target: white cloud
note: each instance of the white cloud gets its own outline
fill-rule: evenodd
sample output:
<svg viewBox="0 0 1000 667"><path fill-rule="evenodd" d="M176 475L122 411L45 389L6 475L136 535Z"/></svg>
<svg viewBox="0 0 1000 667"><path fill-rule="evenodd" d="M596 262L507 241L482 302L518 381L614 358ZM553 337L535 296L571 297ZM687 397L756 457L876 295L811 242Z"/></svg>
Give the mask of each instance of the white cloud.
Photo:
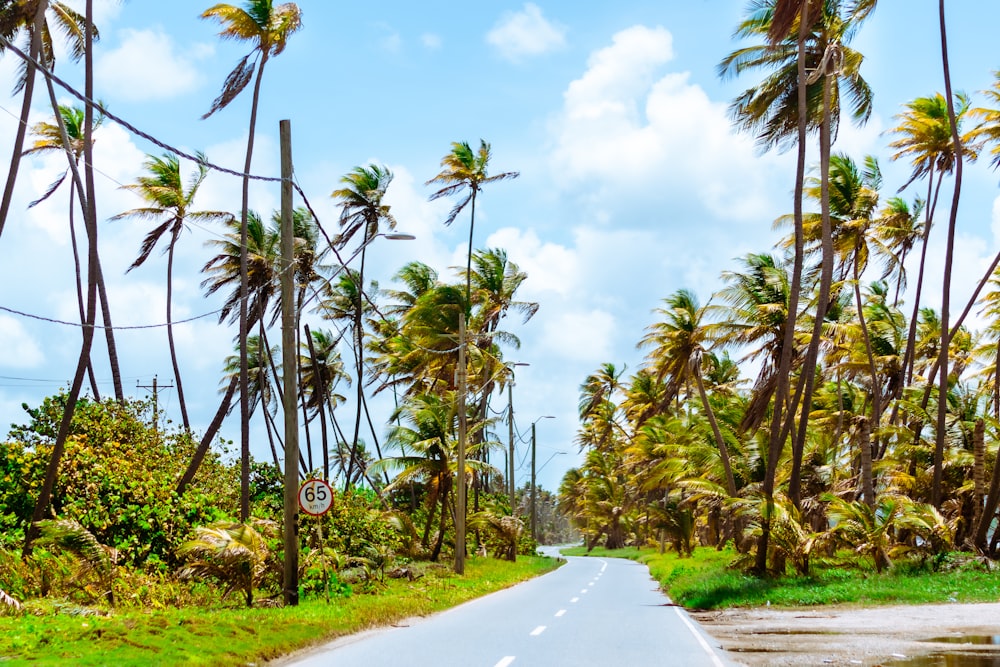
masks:
<svg viewBox="0 0 1000 667"><path fill-rule="evenodd" d="M423 46L429 50L439 50L442 46L442 40L439 35L432 33L423 33L420 38Z"/></svg>
<svg viewBox="0 0 1000 667"><path fill-rule="evenodd" d="M671 33L661 27L633 26L614 35L612 45L592 54L586 72L566 88L563 110L549 124L553 137L552 165L555 177L564 187L585 190L591 198L612 203L634 200L639 194L644 200L672 198L674 210L679 202L730 221L761 221L761 215L770 215L768 195L782 182L771 177L774 165L788 158L756 154L751 138L733 132L723 103L713 102L701 87L689 81L689 73L659 73L674 57ZM600 206L590 208L599 213Z"/></svg>
<svg viewBox="0 0 1000 667"><path fill-rule="evenodd" d="M31 368L43 363L44 357L40 348L18 320L4 315L0 315L0 340L5 341L0 348L0 367L25 368Z"/></svg>
<svg viewBox="0 0 1000 667"><path fill-rule="evenodd" d="M528 57L541 55L564 47L566 43L565 36L566 31L565 27L547 20L538 6L532 3L526 3L520 12L507 12L486 36L486 41L498 50L501 56L512 62L519 62Z"/></svg>
<svg viewBox="0 0 1000 667"><path fill-rule="evenodd" d="M120 31L121 43L117 48L103 54L96 62L96 77L102 90L114 90L114 95L130 101L164 100L189 92L197 88L203 79L195 59L178 53L174 43L168 35L148 29L141 30L128 29ZM206 54L205 49L197 49L196 53Z"/></svg>

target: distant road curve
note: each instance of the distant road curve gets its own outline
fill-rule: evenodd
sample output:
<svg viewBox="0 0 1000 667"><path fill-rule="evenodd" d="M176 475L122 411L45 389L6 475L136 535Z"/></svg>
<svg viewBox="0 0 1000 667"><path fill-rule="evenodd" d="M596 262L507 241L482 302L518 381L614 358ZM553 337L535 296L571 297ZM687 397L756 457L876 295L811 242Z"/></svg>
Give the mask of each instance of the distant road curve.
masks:
<svg viewBox="0 0 1000 667"><path fill-rule="evenodd" d="M271 664L292 667L534 667L538 666L681 667L729 667L738 664L680 608L672 605L642 564L620 559L570 557L567 564L554 572L424 619L413 620L409 626L387 628L347 637ZM551 547L547 555L558 555Z"/></svg>

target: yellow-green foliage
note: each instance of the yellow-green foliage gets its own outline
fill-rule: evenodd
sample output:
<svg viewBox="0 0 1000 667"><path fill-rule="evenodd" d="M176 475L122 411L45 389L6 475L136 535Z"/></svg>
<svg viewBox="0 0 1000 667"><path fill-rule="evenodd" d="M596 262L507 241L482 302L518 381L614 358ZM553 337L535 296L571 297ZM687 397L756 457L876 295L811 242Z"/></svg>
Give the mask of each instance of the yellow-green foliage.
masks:
<svg viewBox="0 0 1000 667"><path fill-rule="evenodd" d="M162 561L173 567L175 547L188 538L192 527L225 517L237 508L238 470L222 463L218 454L210 454L203 463L195 482L180 499L175 493L175 485L190 460L197 444L184 434L154 430L145 419L150 405L145 401L99 402L80 400L75 411L71 435L67 442L51 503L52 514L62 519L77 521L103 544L117 549L120 563L153 566ZM19 548L45 473L66 395L47 399L39 409L29 410L30 424L12 429L7 441L0 443L0 548Z"/></svg>

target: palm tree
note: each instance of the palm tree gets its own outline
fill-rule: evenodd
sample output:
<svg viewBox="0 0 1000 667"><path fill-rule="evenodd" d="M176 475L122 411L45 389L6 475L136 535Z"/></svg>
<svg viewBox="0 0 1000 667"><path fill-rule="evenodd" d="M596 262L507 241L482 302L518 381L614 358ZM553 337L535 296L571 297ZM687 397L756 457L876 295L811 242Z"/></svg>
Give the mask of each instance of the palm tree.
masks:
<svg viewBox="0 0 1000 667"><path fill-rule="evenodd" d="M284 50L289 37L301 27L301 12L295 3L274 4L272 0L247 0L241 8L223 3L217 4L203 12L202 17L217 20L223 27L220 37L251 42L254 46L226 78L222 91L203 118L207 117L226 106L245 89L256 72L252 98L242 192L239 248L246 248L249 207L249 184L260 90L265 66L270 57L278 55ZM248 370L245 343L249 329L248 315L249 269L245 253L240 253L239 340L241 344L240 363L241 411L241 520L245 522L249 517L249 412L245 402L247 394Z"/></svg>
<svg viewBox="0 0 1000 667"><path fill-rule="evenodd" d="M33 63L37 61L51 71L55 64L55 52L52 39L52 27L69 38L70 55L74 61L79 61L85 53L87 40L97 38L97 29L87 19L59 0L41 0L37 2L7 2L0 11L0 34L10 42L21 32L27 33L28 49L28 59L20 64L21 75L15 83L14 92L23 91L22 106L8 173L0 206L0 235L3 230L9 211L27 130L33 94L36 69ZM46 16L50 12L54 17L54 26L50 26Z"/></svg>
<svg viewBox="0 0 1000 667"><path fill-rule="evenodd" d="M337 349L337 345L342 337L328 330L311 330L307 324L305 328L306 337L305 352L300 358L302 393L302 399L306 412L306 424L308 425L310 412L320 420L322 439L324 479L330 480L329 440L327 426L327 411L332 415L335 406L344 401L344 397L333 392L340 379L350 379L345 370L343 362Z"/></svg>
<svg viewBox="0 0 1000 667"><path fill-rule="evenodd" d="M397 224L390 211L390 207L382 202L393 177L392 172L386 167L373 164L366 167L358 166L339 180L344 187L334 191L331 196L340 202L341 212L339 220L341 231L335 241L335 247L344 248L358 232L362 232L360 267L358 271L346 271L338 284L342 290L349 290L348 300L352 307L350 312L356 377L356 418L353 445L353 450L357 450L362 412L366 409L364 394L364 328L363 323L364 301L364 271L367 245L380 231L382 224L393 230ZM345 279L355 281L353 288L343 285Z"/></svg>
<svg viewBox="0 0 1000 667"><path fill-rule="evenodd" d="M664 300L666 307L656 309L655 313L662 319L650 326L639 345L653 348L647 356L647 362L655 369L657 380L666 380L661 406L665 406L675 399L683 387L693 380L697 388L705 414L709 421L724 469L727 489L730 496L735 496L737 492L728 450L707 395L701 369L701 362L708 340L708 329L701 324L706 310L701 306L693 292L681 289Z"/></svg>
<svg viewBox="0 0 1000 667"><path fill-rule="evenodd" d="M441 550L449 512L448 503L451 494L453 477L459 475L466 476L470 471L478 473L495 472L489 465L471 458L466 463L466 470L459 470L456 455L457 443L454 435L458 417L454 392L450 391L440 395L422 394L407 398L396 412L392 419L401 418L402 423L392 429L389 442L410 453L405 455L383 458L369 466L369 472L392 470L400 471L383 493L400 488L414 481L424 481L430 492L427 498L427 518L423 533L423 545L428 548L431 527L434 521L436 507L440 506L441 513L437 537L431 553L431 560L437 560ZM489 447L495 443L483 442L470 447L470 455L475 455L479 449ZM470 433L486 428L487 423L475 422L470 426Z"/></svg>
<svg viewBox="0 0 1000 667"><path fill-rule="evenodd" d="M231 214L219 211L196 211L191 209L195 195L208 173L203 153L197 153L198 167L185 184L182 178L179 157L167 153L161 157L147 156L144 166L149 175L140 176L136 183L122 187L137 194L146 202L146 206L125 211L110 218L116 220L134 218L158 223L144 238L138 256L128 270L134 269L145 263L160 240L167 236L166 315L168 342L184 428L190 431L190 425L176 351L172 319L173 269L176 245L188 221L210 222L230 220Z"/></svg>
<svg viewBox="0 0 1000 667"><path fill-rule="evenodd" d="M891 156L894 161L909 156L913 169L909 179L900 189L904 189L918 179L927 177L927 185L921 243L921 253L914 292L913 311L910 321L908 339L913 341L918 311L921 306L922 290L928 240L943 178L954 171L957 163L955 144L952 139L948 114L948 103L942 95L936 94L929 97L916 98L905 105L905 111L895 117L901 122L889 132L899 137L888 145L897 151ZM956 119L959 125L970 107L969 98L959 92L957 99ZM914 354L912 344L908 343L905 357L907 385L912 382ZM968 143L972 141L971 133L963 137L963 142Z"/></svg>
<svg viewBox="0 0 1000 667"><path fill-rule="evenodd" d="M785 388L791 369L791 355L803 269L802 194L805 160L805 137L810 126L820 131L820 165L825 170L832 140L836 135L841 115L841 81L847 89L846 98L853 102L852 116L860 123L866 122L871 112L871 91L859 72L862 56L847 46L857 28L874 8L875 0L862 0L846 3L836 0L820 3L814 15L811 3L798 0L764 0L751 5L751 15L737 28L737 36L745 38L764 37L765 44L737 50L719 64L720 75L727 76L751 69L763 68L775 70L760 86L746 90L731 106L731 114L742 129L756 133L758 142L765 147L779 146L788 141L794 129L798 140L798 154L795 201L795 250L782 357L778 361L776 402L771 421L771 443L765 491L769 504L773 491L773 477L779 451L794 420L795 403L788 406L786 423L782 426ZM832 267L828 210L823 198L823 254L819 300L812 339L808 347L800 388L804 390L803 402L808 405L813 387L813 373L823 318L828 304ZM769 529L765 521L760 551L765 552ZM789 37L797 14L799 19L796 40ZM763 572L765 553L758 556L757 570Z"/></svg>
<svg viewBox="0 0 1000 667"><path fill-rule="evenodd" d="M442 171L433 178L427 181L425 185L436 184L445 185L428 198L433 201L443 197L458 195L459 199L446 218L445 225L450 226L465 207L470 205L470 231L467 257L466 280L466 314L471 310L471 272L476 199L479 192L485 184L519 177L519 172L505 172L490 176L488 170L492 147L481 138L479 148L474 152L468 142L453 142L451 151L442 158L441 163Z"/></svg>
<svg viewBox="0 0 1000 667"><path fill-rule="evenodd" d="M261 521L257 521L253 524L220 522L197 528L194 539L182 544L177 552L192 559L180 572L183 578L210 577L224 584L223 598L235 591L242 593L247 607L253 606L253 591L276 566L271 561L267 538L273 532L273 526Z"/></svg>

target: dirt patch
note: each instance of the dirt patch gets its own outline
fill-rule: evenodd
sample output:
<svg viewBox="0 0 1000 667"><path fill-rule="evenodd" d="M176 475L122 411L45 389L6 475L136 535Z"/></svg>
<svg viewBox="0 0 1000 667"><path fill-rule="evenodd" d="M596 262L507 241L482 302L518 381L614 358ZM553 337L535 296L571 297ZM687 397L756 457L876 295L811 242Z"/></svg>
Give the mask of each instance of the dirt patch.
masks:
<svg viewBox="0 0 1000 667"><path fill-rule="evenodd" d="M1000 636L1000 603L966 604L911 605L861 608L851 607L831 607L783 610L768 608L697 612L691 614L732 656L747 666L861 665L866 666L906 664L906 659L938 652L992 652L1000 661L1000 647L927 641L936 638L953 638L959 636Z"/></svg>

